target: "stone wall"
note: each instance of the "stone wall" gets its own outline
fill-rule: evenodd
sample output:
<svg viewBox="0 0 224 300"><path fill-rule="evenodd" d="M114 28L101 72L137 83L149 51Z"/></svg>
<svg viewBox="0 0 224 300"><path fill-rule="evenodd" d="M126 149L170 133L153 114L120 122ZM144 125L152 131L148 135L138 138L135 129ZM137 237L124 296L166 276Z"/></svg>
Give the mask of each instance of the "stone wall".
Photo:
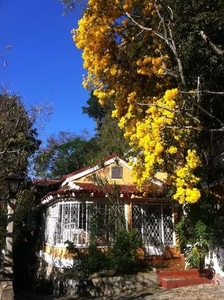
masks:
<svg viewBox="0 0 224 300"><path fill-rule="evenodd" d="M95 273L92 277L80 279L72 279L72 271L69 276L65 269L53 266L44 260L43 258L39 257L39 267L36 275L37 285L43 292L45 287L52 293L56 296L61 295L73 295L78 294L81 296L85 295L98 296L104 296L115 295L124 292L130 292L142 289L143 288L158 285L158 278L155 272L153 271L145 273L140 273L133 275L116 276L98 277Z"/></svg>

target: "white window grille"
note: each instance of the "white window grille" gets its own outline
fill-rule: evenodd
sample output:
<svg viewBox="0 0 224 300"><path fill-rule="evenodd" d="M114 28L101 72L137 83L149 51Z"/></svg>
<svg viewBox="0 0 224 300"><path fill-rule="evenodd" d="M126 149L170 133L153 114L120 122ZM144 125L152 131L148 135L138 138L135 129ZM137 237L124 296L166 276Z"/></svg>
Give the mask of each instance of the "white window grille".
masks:
<svg viewBox="0 0 224 300"><path fill-rule="evenodd" d="M126 228L125 212L124 205L124 204L111 204L106 205L104 204L97 203L94 207L93 216L92 214L93 222L95 221L97 226L96 230L96 234L98 239L100 243L105 244L113 240L114 236L114 235L118 230L122 228Z"/></svg>
<svg viewBox="0 0 224 300"><path fill-rule="evenodd" d="M135 228L138 230L139 234L142 238L145 245L173 245L173 237L174 231L172 219L172 209L171 205L167 204L153 204L141 202L133 204L132 220L133 224L133 228Z"/></svg>
<svg viewBox="0 0 224 300"><path fill-rule="evenodd" d="M52 206L47 209L46 221L45 232L45 238L46 242L51 244L55 244L57 239L57 227L59 212L59 207L56 203L56 205Z"/></svg>
<svg viewBox="0 0 224 300"><path fill-rule="evenodd" d="M53 207L49 207L48 210L46 224L46 242L54 245L57 244L63 244L67 241L71 241L78 246L88 246L90 235L90 224L93 224L94 220L97 222L97 226L95 234L100 243L105 243L112 240L114 232L122 226L125 227L124 206L125 205L121 204L116 208L110 205L90 202L74 201L64 201L54 205Z"/></svg>
<svg viewBox="0 0 224 300"><path fill-rule="evenodd" d="M58 231L58 239L57 243L65 243L66 241L70 241L79 246L84 246L88 244L89 240L90 215L92 203L90 202L84 202L74 201L72 202L66 202L60 203L60 211Z"/></svg>

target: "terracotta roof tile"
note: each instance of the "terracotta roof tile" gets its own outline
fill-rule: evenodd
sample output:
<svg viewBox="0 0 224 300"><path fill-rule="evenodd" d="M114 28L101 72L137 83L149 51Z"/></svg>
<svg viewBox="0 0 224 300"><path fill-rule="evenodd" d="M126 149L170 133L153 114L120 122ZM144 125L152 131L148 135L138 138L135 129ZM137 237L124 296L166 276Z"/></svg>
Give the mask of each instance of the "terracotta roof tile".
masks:
<svg viewBox="0 0 224 300"><path fill-rule="evenodd" d="M50 196L60 196L58 197L63 196L69 197L75 195L81 194L87 192L90 194L92 193L96 193L97 195L102 194L106 194L113 190L113 188L117 188L117 191L121 194L131 195L138 196L143 195L145 191L146 193L146 197L159 197L163 194L164 190L163 188L157 188L159 189L153 192L150 192L149 187L145 186L141 192L135 185L119 185L115 187L114 185L109 185L105 188L101 188L96 185L92 183L88 183L76 182L77 189L66 189L66 187L61 188L60 190L52 191L46 194L41 200L42 201Z"/></svg>

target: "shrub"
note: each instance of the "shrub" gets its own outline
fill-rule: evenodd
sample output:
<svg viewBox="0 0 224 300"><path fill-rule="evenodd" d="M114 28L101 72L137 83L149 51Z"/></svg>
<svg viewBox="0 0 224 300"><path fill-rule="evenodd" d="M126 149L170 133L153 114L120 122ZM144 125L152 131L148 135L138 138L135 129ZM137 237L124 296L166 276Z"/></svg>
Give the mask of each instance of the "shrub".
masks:
<svg viewBox="0 0 224 300"><path fill-rule="evenodd" d="M189 245L189 246L185 251L186 261L191 268L198 268L200 266L201 260L201 255L196 245Z"/></svg>
<svg viewBox="0 0 224 300"><path fill-rule="evenodd" d="M193 268L203 268L204 258L209 249L209 244L211 235L210 234L209 229L205 224L205 223L199 220L194 223L192 221L189 217L183 216L179 222L176 227L177 236L181 247L181 251L185 254L186 260L189 266Z"/></svg>
<svg viewBox="0 0 224 300"><path fill-rule="evenodd" d="M108 263L107 260L107 255L98 248L96 243L92 241L87 249L79 248L74 245L74 243L67 241L66 243L68 244L67 249L70 253L74 254L74 272L77 273L81 273L84 277L96 272L99 272L107 268Z"/></svg>
<svg viewBox="0 0 224 300"><path fill-rule="evenodd" d="M114 273L121 274L126 274L135 272L139 263L137 253L137 249L142 246L141 237L140 239L136 230L129 231L122 229L117 232L114 241L109 248L107 252L103 252L97 245L96 241L91 241L89 247L86 249L77 248L72 242L67 241L66 243L68 244L67 249L70 253L74 254L74 273L82 274L84 277L96 272L105 273L112 269Z"/></svg>
<svg viewBox="0 0 224 300"><path fill-rule="evenodd" d="M142 244L140 237L138 235L137 230L133 229L135 230L128 231L124 229L120 229L117 233L115 237L114 243L112 244L108 253L109 257L109 261L111 268L115 270L117 274L118 273L122 274L126 273L127 274L133 272L137 266L138 263L137 250Z"/></svg>

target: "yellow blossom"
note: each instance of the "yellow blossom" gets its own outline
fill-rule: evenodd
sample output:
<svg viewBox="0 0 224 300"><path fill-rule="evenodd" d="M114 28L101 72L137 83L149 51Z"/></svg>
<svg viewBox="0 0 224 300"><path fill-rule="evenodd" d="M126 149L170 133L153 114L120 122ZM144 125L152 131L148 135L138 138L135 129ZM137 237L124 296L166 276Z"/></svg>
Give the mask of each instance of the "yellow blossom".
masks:
<svg viewBox="0 0 224 300"><path fill-rule="evenodd" d="M125 0L121 1L117 0L104 1L94 0L89 0L87 7L78 23L78 28L72 30L73 39L77 47L82 50L82 56L87 74L83 80L83 86L88 89L93 90L101 105L106 105L108 101L114 100L114 110L111 115L118 119L119 127L123 129L125 138L129 141L131 147L140 155L133 165L133 178L140 187L159 169L168 171L169 184L173 185L176 191L173 198L180 203L188 202L193 203L200 198L200 193L197 188L200 178L195 175L195 170L200 166L201 162L198 152L189 145L189 140L193 139L196 132L190 129L190 125L201 128L197 118L190 118L186 113L183 117L182 111L185 103L184 94L179 92L172 77L166 72L172 63L169 57L169 51L165 42L149 30L143 30L133 25L130 19L124 13L138 11L143 26L149 26L150 22L156 24L158 17L159 3L155 9L155 2L146 0Z"/></svg>

